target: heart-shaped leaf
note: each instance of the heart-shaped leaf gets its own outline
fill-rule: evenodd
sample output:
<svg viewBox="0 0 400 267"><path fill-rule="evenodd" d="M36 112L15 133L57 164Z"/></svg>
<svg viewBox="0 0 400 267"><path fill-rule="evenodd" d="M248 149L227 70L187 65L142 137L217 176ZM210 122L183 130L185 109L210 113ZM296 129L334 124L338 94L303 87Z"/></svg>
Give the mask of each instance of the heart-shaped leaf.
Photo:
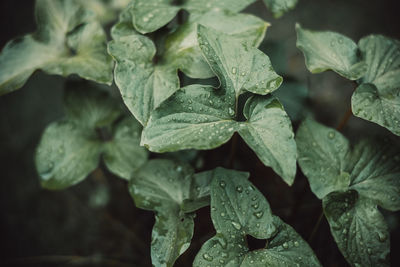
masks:
<svg viewBox="0 0 400 267"><path fill-rule="evenodd" d="M377 265L388 266L387 255L389 251L389 246L387 228L382 216L376 206L378 205L389 210L396 211L400 209L400 181L399 177L400 171L400 149L393 144L377 143L370 140L362 140L351 149L348 140L335 130L321 125L309 119L304 122L299 128L296 139L299 150L299 164L303 172L307 177L313 191L319 198L323 199L325 214L330 224L332 233L340 249L347 260L353 266L366 266Z"/></svg>
<svg viewBox="0 0 400 267"><path fill-rule="evenodd" d="M211 149L219 146L228 141L236 130L265 164L272 167L289 185L293 182L296 169L296 147L293 136L290 120L277 99L271 96L255 96L248 99L244 111L247 122L237 121L237 96L245 90L250 90L264 94L277 88L283 79L271 70L267 56L263 54L260 59L259 55L260 51L253 53L256 49L251 48L247 53L243 44L234 45L234 41L224 42L218 42L217 35L226 41L230 38L199 25L199 38L208 43L209 48L201 48L210 51L204 53L208 61L212 61L211 66L221 81L221 88L215 89L209 86L199 85L191 85L183 88L178 91L153 112L151 117L142 134L141 144L147 146L151 151L160 152L173 151L192 148L197 149ZM215 48L220 50L229 49L237 50L236 60L223 62L219 60L227 57L209 52ZM247 65L237 57L242 54L244 60L254 62L253 58L258 57L255 65ZM260 66L268 71L256 70L252 66ZM241 71L249 76L242 75Z"/></svg>
<svg viewBox="0 0 400 267"><path fill-rule="evenodd" d="M35 70L40 69L50 74L56 74L66 76L73 74L77 74L83 78L101 83L112 84L112 61L106 51L106 36L102 28L94 19L90 12L83 8L77 0L38 0L36 4L37 32L13 40L6 44L0 55L0 94L8 93L22 87Z"/></svg>
<svg viewBox="0 0 400 267"><path fill-rule="evenodd" d="M106 166L115 174L125 179L129 179L133 172L147 160L147 151L139 145L141 126L132 118L123 118L123 114L118 104L106 94L92 88L79 88L67 90L65 102L66 117L49 125L44 132L36 152L35 162L41 181L42 186L49 189L63 189L80 182L97 167L101 156L103 155Z"/></svg>
<svg viewBox="0 0 400 267"><path fill-rule="evenodd" d="M268 203L262 194L247 180L247 176L222 168L217 168L214 173L211 184L211 217L217 233L203 245L195 259L193 266L228 266L232 267L247 266L290 266L295 263L303 263L307 266L320 266L319 262L306 242L289 226L284 223L277 217L273 216ZM267 247L263 249L250 252L247 246L246 235L262 239L269 239Z"/></svg>

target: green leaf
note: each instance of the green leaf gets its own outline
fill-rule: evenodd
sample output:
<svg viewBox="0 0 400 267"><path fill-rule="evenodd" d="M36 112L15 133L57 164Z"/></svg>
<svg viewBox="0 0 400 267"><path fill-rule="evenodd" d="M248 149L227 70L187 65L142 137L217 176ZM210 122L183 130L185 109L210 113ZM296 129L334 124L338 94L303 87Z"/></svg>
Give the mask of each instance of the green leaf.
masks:
<svg viewBox="0 0 400 267"><path fill-rule="evenodd" d="M311 189L316 196L321 199L328 194L334 191L346 190L350 184L350 174L346 172L346 154L350 148L348 140L340 133L330 128L324 126L310 119L306 119L300 126L297 131L296 140L299 155L298 162L304 174L308 179Z"/></svg>
<svg viewBox="0 0 400 267"><path fill-rule="evenodd" d="M355 189L362 196L370 199L380 206L388 210L395 211L400 210L400 153L400 149L393 144L380 142L375 143L365 140L361 140L354 148L347 160L348 169L351 174L352 184L351 188Z"/></svg>
<svg viewBox="0 0 400 267"><path fill-rule="evenodd" d="M181 1L181 4L175 4L173 0L135 0L133 5L129 8L132 15L132 21L134 26L137 31L143 34L153 32L165 25L173 19L181 9L185 9L195 15L200 15L209 11L214 8L215 9L227 10L236 13L243 9L248 5L254 2L256 0L199 0L191 0Z"/></svg>
<svg viewBox="0 0 400 267"><path fill-rule="evenodd" d="M270 96L264 96L252 97L247 101L245 113L247 117L247 122L236 121L234 115L235 104L233 98L222 94L222 89L214 89L210 86L192 85L181 89L154 111L148 124L142 133L141 144L147 146L151 151L160 152L173 151L192 148L197 149L211 149L226 143L236 130L265 164L272 167L288 184L292 183L295 175L296 167L296 147L289 119L277 100Z"/></svg>
<svg viewBox="0 0 400 267"><path fill-rule="evenodd" d="M275 18L278 18L282 16L282 15L295 7L297 3L297 0L263 0L268 9L273 13Z"/></svg>
<svg viewBox="0 0 400 267"><path fill-rule="evenodd" d="M166 39L166 45L164 55L164 60L176 65L187 75L192 78L208 78L214 76L214 74L205 60L203 56L197 41L197 25L200 24L222 32L235 38L238 42L245 43L251 46L257 47L264 38L266 30L269 25L268 23L254 16L246 14L238 14L224 10L216 9L208 12L194 19L191 19L180 27Z"/></svg>
<svg viewBox="0 0 400 267"><path fill-rule="evenodd" d="M129 4L130 0L79 0L79 3L85 7L86 8L94 12L98 21L105 25L110 22L111 22L117 18L117 16L118 12L122 10L124 8Z"/></svg>
<svg viewBox="0 0 400 267"><path fill-rule="evenodd" d="M248 174L238 172L221 168L217 168L214 173L213 179L211 183L211 215L214 226L216 230L216 235L204 243L196 257L193 266L228 266L232 267L247 266L282 266L282 262L287 266L291 266L291 263L305 262L307 266L320 266L319 262L306 242L289 226L285 224L278 218L272 215L269 205L263 195L247 180ZM249 252L245 236L250 235L262 239L269 239L268 245L265 249ZM277 265L278 258L280 264Z"/></svg>
<svg viewBox="0 0 400 267"><path fill-rule="evenodd" d="M53 123L48 126L42 136L41 140L37 149L35 158L36 168L40 177L40 181L42 186L48 189L63 189L76 184L80 182L97 167L100 157L101 150L100 141L92 140L93 136L82 130L73 122L65 120L61 120Z"/></svg>
<svg viewBox="0 0 400 267"><path fill-rule="evenodd" d="M160 105L160 107L153 112L149 121L142 134L141 145L144 145L154 152L161 152L174 151L192 148L197 149L211 149L219 146L229 140L233 134L237 124L233 119L234 111L234 102L233 97L228 98L223 93L221 89L216 90L210 86L196 85L192 85L182 88L166 101Z"/></svg>
<svg viewBox="0 0 400 267"><path fill-rule="evenodd" d="M153 229L151 251L153 266L172 266L178 257L189 247L193 232L194 225L193 220L193 215L186 213L182 208L186 200L190 200L195 201L209 195L207 190L211 172L206 172L196 176L189 165L175 163L171 161L158 159L150 161L142 167L135 173L130 182L129 189L132 196L137 207L144 209L156 211L156 223ZM200 186L205 188L197 188Z"/></svg>
<svg viewBox="0 0 400 267"><path fill-rule="evenodd" d="M132 118L125 118L115 126L112 140L104 144L104 153L103 158L108 170L122 178L129 179L135 170L142 166L147 161L148 153L146 149L139 146L142 127L137 121Z"/></svg>
<svg viewBox="0 0 400 267"><path fill-rule="evenodd" d="M398 178L400 173L400 150L396 145L376 143L370 140L362 140L351 149L347 140L337 131L330 129L308 119L299 128L296 140L299 148L299 164L310 183L312 190L318 197L323 199L324 211L330 225L333 236L343 254L352 266L389 266L386 260L389 250L388 234L386 225L376 206L378 205L386 209L395 211L400 209L400 182Z"/></svg>
<svg viewBox="0 0 400 267"><path fill-rule="evenodd" d="M360 39L359 45L362 55L368 66L366 74L361 80L362 84L357 88L352 97L352 108L355 115L362 118L376 123L388 129L396 135L400 135L400 96L399 92L400 80L400 42L396 40L379 35L371 35Z"/></svg>
<svg viewBox="0 0 400 267"><path fill-rule="evenodd" d="M236 98L241 94L247 91L257 94L265 95L277 89L282 84L282 77L276 74L267 55L266 55L256 48L247 45L247 44L238 42L235 38L209 28L199 25L197 30L198 36L198 43L208 63L213 71L218 77L221 83L222 88L229 92L231 91L235 93Z"/></svg>
<svg viewBox="0 0 400 267"><path fill-rule="evenodd" d="M155 64L152 62L156 53L156 49L154 44L148 37L135 34L124 36L110 42L108 48L109 52L117 62L115 69L115 81L121 93L125 103L134 116L142 125L146 124L151 112L157 107L166 99L179 89L179 80L177 74L177 69L166 64Z"/></svg>
<svg viewBox="0 0 400 267"><path fill-rule="evenodd" d="M237 121L237 97L245 89L265 94L270 90L268 86L263 86L264 88L255 89L251 84L270 84L274 83L274 87L279 85L282 78L272 71L258 74L255 70L247 69L246 73L253 73L247 78L238 73L240 77L235 77L231 73L227 73L226 69L233 69L237 72L245 70L235 67L231 67L230 62L218 63L218 56L208 53L204 53L208 61L213 61L212 65L221 81L221 88L215 89L210 86L200 85L192 85L182 88L155 109L142 134L141 144L156 152L167 152L185 149L211 149L219 146L227 142L236 130L239 133L265 164L272 167L289 184L293 183L296 167L296 148L291 127L290 121L278 100L271 96L255 97L248 99L244 112L248 122ZM220 50L228 50L236 46L232 43L219 43L218 38L232 38L199 25L199 35L208 37L199 37L211 47L218 46ZM253 47L247 53L243 50L243 57L252 62L255 56ZM240 66L246 69L246 64L242 62ZM204 47L201 49L210 51L210 49ZM269 59L263 54L264 60ZM239 44L242 48L244 48L244 44Z"/></svg>
<svg viewBox="0 0 400 267"><path fill-rule="evenodd" d="M352 80L356 80L362 77L366 70L366 65L364 61L360 61L358 54L358 47L351 39L338 33L327 31L321 32L304 29L298 24L296 24L297 39L296 46L303 52L306 62L307 68L313 73L319 73L327 70L331 70L348 79Z"/></svg>
<svg viewBox="0 0 400 267"><path fill-rule="evenodd" d="M290 120L279 101L275 98L271 96L267 97L257 96L253 96L247 100L244 109L244 116L248 119L246 123L240 125L238 132L240 135L265 165L273 168L275 172L283 178L286 183L290 185L293 183L296 171L296 144L294 140L294 136Z"/></svg>
<svg viewBox="0 0 400 267"><path fill-rule="evenodd" d="M161 266L172 267L177 258L189 248L193 234L194 224L193 215L186 215L176 216L178 211L168 210L167 213L158 213L156 216L156 221L152 231L151 254L152 262L153 266Z"/></svg>
<svg viewBox="0 0 400 267"><path fill-rule="evenodd" d="M139 146L140 126L133 118L124 118L120 106L105 93L90 87L85 88L72 84L74 89L68 89L65 98L65 118L50 124L44 132L36 152L35 162L41 181L42 186L49 189L63 189L79 182L86 178L97 167L102 154L109 170L122 178L129 179L133 171L143 164L147 159L147 152L144 148Z"/></svg>
<svg viewBox="0 0 400 267"><path fill-rule="evenodd" d="M111 84L112 80L112 59L107 55L106 44L106 36L103 30L99 24L95 22L89 12L82 7L76 0L37 0L35 12L37 20L38 29L36 33L27 35L23 37L15 39L6 44L0 55L0 94L4 94L15 90L23 86L26 81L32 74L36 70L40 69L50 74L57 74L65 76L76 73L83 78L101 83Z"/></svg>
<svg viewBox="0 0 400 267"><path fill-rule="evenodd" d="M277 234L268 243L267 248L251 251L245 257L240 267L260 267L269 266L273 267L290 266L321 266L317 258L310 247L292 227L284 223L278 216L273 216L275 225L277 226Z"/></svg>
<svg viewBox="0 0 400 267"><path fill-rule="evenodd" d="M400 182L398 178L400 173L400 150L396 145L377 142L370 140L361 140L352 149L347 139L335 130L324 126L310 119L302 123L297 132L296 141L298 146L299 160L299 164L303 172L307 177L313 192L321 199L331 192L347 190L351 188L356 190L360 195L373 201L382 207L389 210L395 211L400 209Z"/></svg>
<svg viewBox="0 0 400 267"><path fill-rule="evenodd" d="M332 234L339 248L346 259L351 265L356 267L365 266L389 266L389 233L383 217L378 210L374 202L359 195L353 189L345 192L334 192L330 194L323 199L324 213L329 222Z"/></svg>

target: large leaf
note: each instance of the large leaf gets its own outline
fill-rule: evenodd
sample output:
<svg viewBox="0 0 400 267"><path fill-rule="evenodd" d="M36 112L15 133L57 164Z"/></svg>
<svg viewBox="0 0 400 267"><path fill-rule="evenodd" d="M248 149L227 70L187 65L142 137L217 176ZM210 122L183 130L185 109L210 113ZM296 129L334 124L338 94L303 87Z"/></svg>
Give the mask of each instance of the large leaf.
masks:
<svg viewBox="0 0 400 267"><path fill-rule="evenodd" d="M366 74L361 80L362 84L358 87L352 97L352 108L355 115L367 120L374 122L388 129L396 135L400 135L400 42L396 40L379 35L371 35L360 39L359 45L362 55L368 66Z"/></svg>
<svg viewBox="0 0 400 267"><path fill-rule="evenodd" d="M208 78L214 76L214 74L205 60L203 56L197 41L197 25L200 24L225 33L233 37L238 41L256 47L260 44L264 37L266 30L269 25L268 23L254 16L246 14L240 14L218 9L214 9L194 19L191 19L180 27L166 39L166 45L164 55L164 61L174 62L187 76L194 78Z"/></svg>
<svg viewBox="0 0 400 267"><path fill-rule="evenodd" d="M306 263L306 266L321 266L310 248L292 228L284 223L278 218L272 215L269 205L264 197L247 179L247 175L243 175L227 169L217 168L214 173L213 179L211 183L211 215L214 226L216 230L216 235L204 243L195 259L193 266L228 266L232 267L247 266L289 266L296 262ZM249 252L246 240L246 235L250 235L261 239L269 239L267 247L261 250L253 251Z"/></svg>
<svg viewBox="0 0 400 267"><path fill-rule="evenodd" d="M296 6L298 0L263 0L265 4L272 13L274 14L275 18L279 18L280 17L285 13L292 9Z"/></svg>
<svg viewBox="0 0 400 267"><path fill-rule="evenodd" d="M78 88L68 90L65 99L65 109L66 117L49 125L45 130L37 149L35 161L42 185L49 189L63 189L81 181L96 168L102 155L107 166L111 171L122 178L129 179L133 171L143 164L147 159L147 152L144 148L139 146L140 131L141 126L132 118L124 118L118 122L122 115L121 109L108 95L93 88Z"/></svg>
<svg viewBox="0 0 400 267"><path fill-rule="evenodd" d="M183 1L179 4L175 4L173 0L135 0L133 5L129 8L132 15L132 22L136 30L143 34L155 31L165 25L172 20L181 9L185 9L192 13L195 15L205 13L214 8L224 10L228 10L234 12L238 12L243 9L256 0L187 0Z"/></svg>
<svg viewBox="0 0 400 267"><path fill-rule="evenodd" d="M74 73L86 79L102 83L111 84L112 80L112 62L107 53L106 46L106 36L100 25L92 19L91 13L87 11L75 0L37 0L35 11L38 29L36 33L27 35L13 40L6 44L0 55L0 94L4 94L15 90L23 86L26 81L35 70L41 69L50 74L56 74L67 76Z"/></svg>
<svg viewBox="0 0 400 267"><path fill-rule="evenodd" d="M319 73L328 70L333 70L342 76L351 80L355 80L361 78L364 74L366 70L366 66L365 62L361 61L358 56L358 47L351 39L338 33L327 31L321 32L308 30L301 27L300 24L296 24L297 40L296 45L304 54L307 68L313 73Z"/></svg>
<svg viewBox="0 0 400 267"><path fill-rule="evenodd" d="M178 257L189 247L193 232L194 225L193 220L193 215L182 209L186 200L194 202L209 194L208 183L213 172L207 172L198 176L194 175L193 170L187 164L180 164L167 160L159 160L150 161L137 171L132 178L130 182L129 189L137 207L144 209L151 210L156 212L156 222L153 229L151 251L152 261L154 266L172 266Z"/></svg>
<svg viewBox="0 0 400 267"><path fill-rule="evenodd" d="M383 217L377 208L374 202L359 196L356 191L350 190L345 192L334 192L330 194L323 199L324 212L329 222L332 234L339 248L344 256L351 265L356 267L365 266L389 266L389 233Z"/></svg>
<svg viewBox="0 0 400 267"><path fill-rule="evenodd" d="M257 56L262 52L252 48L246 52L244 44L235 45L233 40L225 42L231 38L215 31L199 25L199 36L202 40L203 46L206 41L209 48L203 47L204 54L221 81L221 88L215 89L209 86L199 85L192 85L182 88L178 91L153 112L151 117L142 134L141 144L156 152L165 152L192 148L197 149L210 149L220 146L229 140L235 131L239 133L265 164L272 167L289 185L293 182L295 171L296 148L291 127L290 121L278 100L271 96L259 96L248 99L244 112L248 122L238 121L237 98L242 91L247 90L264 94L280 85L282 78L271 70L264 73L260 70L255 70L250 66L239 60L224 62L225 56L216 56L219 54L209 53L215 47L221 51L232 49L242 54L242 60L270 62L263 53L261 59ZM248 73L247 77L239 72ZM223 41L219 42L219 36Z"/></svg>
<svg viewBox="0 0 400 267"><path fill-rule="evenodd" d="M400 159L399 155L400 149L393 144L377 143L370 140L362 140L351 149L347 140L338 132L307 119L300 127L296 138L299 150L299 164L310 183L312 190L318 197L323 199L324 211L331 227L332 233L342 253L352 266L387 266L386 257L389 251L389 246L387 228L382 216L377 209L377 205L389 210L396 211L400 209Z"/></svg>

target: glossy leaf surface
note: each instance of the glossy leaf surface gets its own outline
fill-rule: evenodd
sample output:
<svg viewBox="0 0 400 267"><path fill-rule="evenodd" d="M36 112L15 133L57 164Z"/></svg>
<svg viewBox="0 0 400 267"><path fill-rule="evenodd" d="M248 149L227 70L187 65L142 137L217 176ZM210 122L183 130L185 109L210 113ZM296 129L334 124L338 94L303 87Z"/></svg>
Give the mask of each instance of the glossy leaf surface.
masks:
<svg viewBox="0 0 400 267"><path fill-rule="evenodd" d="M217 233L203 245L195 259L193 266L231 266L291 266L297 262L305 263L305 266L320 266L319 262L308 245L294 230L272 214L268 203L262 194L247 180L247 176L228 169L217 168L215 172L211 184L211 216ZM245 238L247 234L260 239L270 239L266 248L249 252Z"/></svg>
<svg viewBox="0 0 400 267"><path fill-rule="evenodd" d="M44 132L36 152L35 162L41 181L42 186L49 189L63 189L84 180L98 165L102 155L109 170L122 178L129 179L133 171L143 164L147 159L147 152L144 148L139 146L141 127L133 118L125 118L113 125L123 114L120 108L108 95L93 88L78 88L68 90L65 99L65 118L50 124Z"/></svg>
<svg viewBox="0 0 400 267"><path fill-rule="evenodd" d="M172 266L178 257L189 247L193 232L194 225L193 220L193 215L182 209L185 202L188 200L194 203L204 197L209 195L209 184L211 172L200 173L195 175L193 171L189 165L176 163L172 161L159 159L150 161L137 171L132 178L129 186L130 192L137 207L144 209L151 210L156 212L156 222L153 228L151 251L153 266Z"/></svg>
<svg viewBox="0 0 400 267"><path fill-rule="evenodd" d="M355 115L367 120L374 122L388 129L396 135L400 135L400 42L390 38L379 35L371 35L360 39L359 46L363 57L367 64L367 70L366 74L361 80L362 84L357 88L352 97L352 108Z"/></svg>
<svg viewBox="0 0 400 267"><path fill-rule="evenodd" d="M101 83L112 84L112 62L106 51L106 36L102 28L94 19L90 12L85 9L75 0L37 0L35 12L37 23L37 32L13 40L6 44L0 55L0 95L13 91L22 87L35 70L41 69L50 74L55 74L66 76L73 74L77 74L83 78Z"/></svg>
<svg viewBox="0 0 400 267"><path fill-rule="evenodd" d="M296 24L297 39L296 46L303 52L306 62L307 68L313 73L319 73L328 70L332 70L336 72L340 75L351 80L356 80L362 77L366 70L366 66L365 62L361 61L358 56L358 48L356 43L349 38L338 33L327 31L319 32L302 28L299 24Z"/></svg>

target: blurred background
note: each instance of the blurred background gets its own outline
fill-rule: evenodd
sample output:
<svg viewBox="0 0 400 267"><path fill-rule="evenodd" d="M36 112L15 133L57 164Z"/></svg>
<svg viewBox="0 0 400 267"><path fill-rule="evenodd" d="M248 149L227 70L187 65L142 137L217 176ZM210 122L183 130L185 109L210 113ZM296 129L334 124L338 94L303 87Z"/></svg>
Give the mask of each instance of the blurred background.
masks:
<svg viewBox="0 0 400 267"><path fill-rule="evenodd" d="M33 160L35 148L46 125L63 116L62 97L66 78L51 76L38 71L31 77L23 88L0 98L0 266L151 266L150 251L151 231L154 221L153 213L136 208L127 190L126 182L113 175L101 167L94 172L83 182L65 191L50 191L41 189ZM297 21L309 29L337 31L350 37L357 42L362 36L377 32L400 40L400 10L396 0L299 0L297 8L276 20L259 0L244 11L262 18L272 24L260 49L269 55L277 72L284 77L284 84L277 94L285 105L296 129L301 118L313 113L317 120L331 127L337 127L350 108L350 98L354 88L352 83L331 72L312 75L305 68L303 55L295 46L296 38L294 26ZM293 227L307 240L324 266L348 266L333 240L326 219L322 219L319 227L315 227L321 212L321 202L311 193L307 180L299 171L293 186L289 187L268 168L263 165L249 148L238 138L233 166L237 169L251 172L251 180L263 192L270 203L273 212ZM36 27L33 14L34 0L0 0L0 47L3 48L7 41L17 36L34 31ZM216 150L196 152L190 151L173 154L178 158L184 158L200 171L227 165L232 144L230 142ZM193 242L189 249L178 260L174 266L190 266L201 245L214 234L208 207L197 212ZM399 137L394 138L388 131L376 125L351 116L342 132L354 141L365 135L391 136L394 143L399 141ZM400 213L383 212L391 232L391 266L400 266L399 248L400 244ZM260 246L255 242L251 241L251 246Z"/></svg>

